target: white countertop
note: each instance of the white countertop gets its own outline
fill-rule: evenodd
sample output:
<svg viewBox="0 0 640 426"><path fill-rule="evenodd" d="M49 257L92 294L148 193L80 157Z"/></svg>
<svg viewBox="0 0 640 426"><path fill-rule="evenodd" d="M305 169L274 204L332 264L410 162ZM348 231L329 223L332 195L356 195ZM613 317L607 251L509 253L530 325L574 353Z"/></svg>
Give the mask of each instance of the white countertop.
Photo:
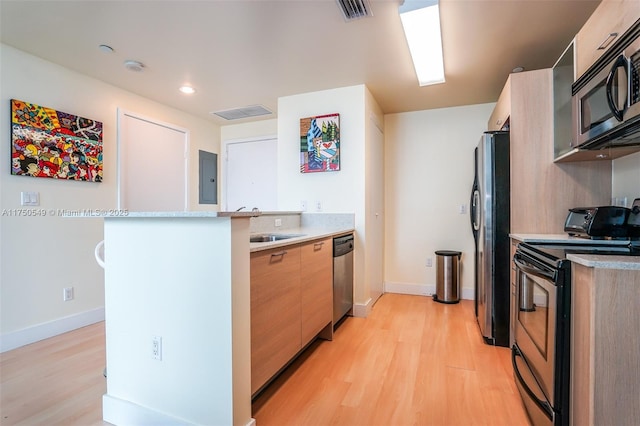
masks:
<svg viewBox="0 0 640 426"><path fill-rule="evenodd" d="M605 269L611 269L640 270L640 256L628 256L606 255L569 254L568 253L567 259L578 264L589 267Z"/></svg>
<svg viewBox="0 0 640 426"><path fill-rule="evenodd" d="M259 232L253 233L250 235L271 234L295 234L300 236L290 238L282 240L265 242L250 243L250 252L254 252L287 246L288 245L302 243L319 239L334 237L351 233L355 230L351 228L321 228L301 227L282 230L275 232Z"/></svg>

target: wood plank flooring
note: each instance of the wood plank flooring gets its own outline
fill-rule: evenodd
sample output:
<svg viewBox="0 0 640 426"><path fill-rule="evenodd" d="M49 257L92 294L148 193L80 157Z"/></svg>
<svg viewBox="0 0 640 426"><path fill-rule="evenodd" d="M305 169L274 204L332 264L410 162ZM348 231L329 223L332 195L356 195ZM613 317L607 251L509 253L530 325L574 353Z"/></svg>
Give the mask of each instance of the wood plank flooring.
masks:
<svg viewBox="0 0 640 426"><path fill-rule="evenodd" d="M429 297L386 294L377 302L369 318L349 318L337 329L332 342L317 341L254 401L253 414L258 426L278 425L283 426L341 425L346 426L458 425L529 425L513 380L508 348L491 347L482 342L473 312L473 302L464 300L460 304L446 305L434 302ZM0 425L109 425L102 421L102 396L106 391L106 382L102 374L105 363L104 348L104 323L100 323L0 354Z"/></svg>
<svg viewBox="0 0 640 426"><path fill-rule="evenodd" d="M369 318L349 318L337 329L332 342L317 341L253 402L253 415L259 426L306 425L346 425L351 426L398 425L529 425L520 397L514 384L509 349L484 345L475 319L472 300L450 305L438 303L427 297L391 294L384 294L376 304Z"/></svg>
<svg viewBox="0 0 640 426"><path fill-rule="evenodd" d="M65 425L109 425L102 421L102 395L106 393L106 380L103 374L105 363L105 344L104 321L86 327L0 354L0 424L4 426L15 425Z"/></svg>

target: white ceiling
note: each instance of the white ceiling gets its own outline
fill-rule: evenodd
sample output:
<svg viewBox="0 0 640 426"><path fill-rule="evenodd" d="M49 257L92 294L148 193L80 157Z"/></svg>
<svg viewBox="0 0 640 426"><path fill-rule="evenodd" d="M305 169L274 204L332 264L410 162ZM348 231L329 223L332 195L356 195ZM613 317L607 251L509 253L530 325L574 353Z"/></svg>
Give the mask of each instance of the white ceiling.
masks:
<svg viewBox="0 0 640 426"><path fill-rule="evenodd" d="M366 83L385 114L496 101L510 71L518 65L528 70L551 67L597 5L600 0L440 0L446 84L422 87L418 86L398 14L399 0L370 0L374 16L346 22L335 0L234 0L110 1L0 0L0 36L3 43L140 95L221 124L239 123L221 120L210 112L258 104L268 108L277 115L277 97ZM124 68L123 62L128 59L139 60L147 68L136 74ZM198 91L189 97L178 92L178 86L190 82ZM114 53L104 53L97 47L105 43L114 49Z"/></svg>

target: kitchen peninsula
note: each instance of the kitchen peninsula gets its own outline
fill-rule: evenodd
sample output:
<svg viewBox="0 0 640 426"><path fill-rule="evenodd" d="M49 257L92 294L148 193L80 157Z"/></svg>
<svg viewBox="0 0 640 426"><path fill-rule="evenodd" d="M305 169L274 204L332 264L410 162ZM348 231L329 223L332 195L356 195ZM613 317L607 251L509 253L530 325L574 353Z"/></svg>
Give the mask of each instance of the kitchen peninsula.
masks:
<svg viewBox="0 0 640 426"><path fill-rule="evenodd" d="M257 217L255 212L160 212L156 213L132 213L126 217L105 217L105 317L107 372L107 392L103 398L103 420L115 424L210 424L249 425L255 423L251 416L250 271L250 251L259 250L259 244L249 244L251 231L265 232L274 214ZM284 216L282 229L293 228L315 238L353 229L353 215L304 215L298 214ZM290 216L299 222L289 226Z"/></svg>

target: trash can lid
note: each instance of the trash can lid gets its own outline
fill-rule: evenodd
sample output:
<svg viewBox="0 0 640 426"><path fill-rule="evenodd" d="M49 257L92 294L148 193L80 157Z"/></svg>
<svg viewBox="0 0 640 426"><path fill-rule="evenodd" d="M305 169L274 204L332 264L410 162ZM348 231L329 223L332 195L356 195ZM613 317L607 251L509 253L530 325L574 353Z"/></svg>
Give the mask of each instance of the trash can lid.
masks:
<svg viewBox="0 0 640 426"><path fill-rule="evenodd" d="M459 257L462 253L459 251L444 250L440 250L435 252L436 255L447 256L457 256Z"/></svg>

